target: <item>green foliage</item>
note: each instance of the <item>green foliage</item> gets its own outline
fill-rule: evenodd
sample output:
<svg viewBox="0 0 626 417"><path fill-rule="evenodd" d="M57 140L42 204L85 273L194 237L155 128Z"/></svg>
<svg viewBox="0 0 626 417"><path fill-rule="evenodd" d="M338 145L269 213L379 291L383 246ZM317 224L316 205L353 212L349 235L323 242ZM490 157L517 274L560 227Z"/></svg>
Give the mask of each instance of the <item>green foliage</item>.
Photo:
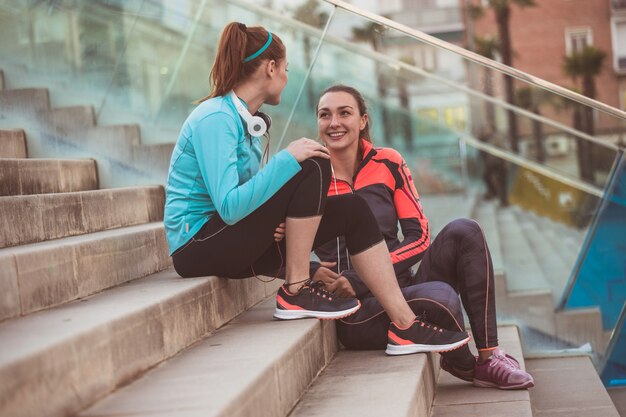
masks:
<svg viewBox="0 0 626 417"><path fill-rule="evenodd" d="M573 79L589 77L595 77L602 71L602 67L607 54L602 50L593 46L586 46L582 51L573 53L563 58L563 71Z"/></svg>
<svg viewBox="0 0 626 417"><path fill-rule="evenodd" d="M500 48L500 43L497 37L493 36L479 37L481 36L474 36L475 48L475 52L487 58L494 60L496 55Z"/></svg>
<svg viewBox="0 0 626 417"><path fill-rule="evenodd" d="M293 17L297 20L314 27L321 28L325 25L328 19L328 13L321 11L319 7L320 5L319 0L308 0L294 10Z"/></svg>
<svg viewBox="0 0 626 417"><path fill-rule="evenodd" d="M356 41L365 41L371 43L380 37L384 31L385 27L375 22L369 22L362 27L354 27L352 30L353 39Z"/></svg>

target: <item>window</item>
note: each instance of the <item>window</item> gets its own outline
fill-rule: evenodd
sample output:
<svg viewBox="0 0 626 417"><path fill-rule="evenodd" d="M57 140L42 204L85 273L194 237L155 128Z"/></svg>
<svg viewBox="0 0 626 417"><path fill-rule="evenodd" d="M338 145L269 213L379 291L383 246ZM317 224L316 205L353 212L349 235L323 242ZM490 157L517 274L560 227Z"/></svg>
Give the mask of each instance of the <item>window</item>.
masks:
<svg viewBox="0 0 626 417"><path fill-rule="evenodd" d="M570 55L574 53L580 52L587 46L593 45L593 41L592 32L591 28L587 27L580 27L576 28L566 28L565 32L566 50L566 55Z"/></svg>
<svg viewBox="0 0 626 417"><path fill-rule="evenodd" d="M611 29L612 31L612 44L614 60L614 68L619 73L626 73L626 17L621 17L612 19Z"/></svg>
<svg viewBox="0 0 626 417"><path fill-rule="evenodd" d="M444 122L446 126L454 130L458 131L462 131L465 129L466 119L466 112L464 106L457 106L453 107L448 107L444 109Z"/></svg>

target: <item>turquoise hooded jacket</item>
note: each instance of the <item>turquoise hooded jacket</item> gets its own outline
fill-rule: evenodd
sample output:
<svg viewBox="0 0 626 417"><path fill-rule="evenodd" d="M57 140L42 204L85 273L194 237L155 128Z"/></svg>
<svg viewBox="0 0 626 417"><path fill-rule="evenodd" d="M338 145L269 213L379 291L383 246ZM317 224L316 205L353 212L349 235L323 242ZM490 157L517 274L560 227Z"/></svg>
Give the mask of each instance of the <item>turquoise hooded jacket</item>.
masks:
<svg viewBox="0 0 626 417"><path fill-rule="evenodd" d="M170 163L166 191L164 222L170 255L187 243L216 213L227 225L233 225L250 214L264 203L301 169L300 164L286 149L277 153L264 168L260 169L261 156L260 138L250 136L230 97L225 96L210 99L201 103L188 117L184 123L174 149Z"/></svg>

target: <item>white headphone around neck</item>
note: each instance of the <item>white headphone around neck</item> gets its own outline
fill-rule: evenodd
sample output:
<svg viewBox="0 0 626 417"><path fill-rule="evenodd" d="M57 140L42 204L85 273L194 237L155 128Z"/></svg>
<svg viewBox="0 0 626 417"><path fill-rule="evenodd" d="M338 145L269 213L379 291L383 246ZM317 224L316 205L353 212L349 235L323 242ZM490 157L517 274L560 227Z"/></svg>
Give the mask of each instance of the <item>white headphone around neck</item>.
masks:
<svg viewBox="0 0 626 417"><path fill-rule="evenodd" d="M258 111L253 117L241 101L237 96L233 90L229 94L239 114L246 123L249 134L254 137L259 137L265 134L271 125L271 120L268 115L267 115Z"/></svg>

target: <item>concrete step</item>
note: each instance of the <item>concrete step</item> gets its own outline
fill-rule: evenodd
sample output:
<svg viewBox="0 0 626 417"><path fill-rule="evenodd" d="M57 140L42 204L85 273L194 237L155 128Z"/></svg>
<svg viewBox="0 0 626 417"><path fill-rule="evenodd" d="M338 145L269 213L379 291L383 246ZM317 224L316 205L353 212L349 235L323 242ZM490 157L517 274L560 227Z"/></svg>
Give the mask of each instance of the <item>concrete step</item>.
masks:
<svg viewBox="0 0 626 417"><path fill-rule="evenodd" d="M98 188L98 180L95 160L70 160L48 159L6 159L0 158L0 196L12 196L38 194L60 193L93 190Z"/></svg>
<svg viewBox="0 0 626 417"><path fill-rule="evenodd" d="M532 252L536 259L546 280L550 285L556 306L562 295L568 280L573 265L568 266L561 257L556 254L559 248L554 248L545 237L542 229L530 218L520 211L516 211L515 215Z"/></svg>
<svg viewBox="0 0 626 417"><path fill-rule="evenodd" d="M50 108L50 101L48 89L42 88L26 88L22 89L4 90L0 91L0 111L8 110L12 113L18 113L33 114Z"/></svg>
<svg viewBox="0 0 626 417"><path fill-rule="evenodd" d="M130 385L121 389L79 415L84 416L125 415L144 416L169 415L178 417L193 416L286 416L311 382L332 358L338 347L333 321L310 320L276 321L272 317L276 302L273 297L248 311L204 340L150 372Z"/></svg>
<svg viewBox="0 0 626 417"><path fill-rule="evenodd" d="M168 268L171 264L162 222L151 223L15 247L0 249L0 321L10 318L24 315L90 295L103 290Z"/></svg>
<svg viewBox="0 0 626 417"><path fill-rule="evenodd" d="M568 238L561 236L554 230L549 228L549 226L541 225L543 232L543 236L547 243L551 246L553 254L561 259L565 265L570 265L573 269L578 255L578 251L573 247Z"/></svg>
<svg viewBox="0 0 626 417"><path fill-rule="evenodd" d="M0 354L0 415L23 416L58 416L73 415L118 387L136 378L144 371L171 357L271 294L276 288L276 284L265 284L255 279L229 280L212 277L185 279L179 278L172 269L155 275L139 279L92 296L55 308L5 322L0 325L0 338L3 342ZM234 362L242 363L245 357L237 353L237 347L247 347L253 354L253 363L268 353L280 358L280 338L288 329L288 324L278 330L274 328L264 334L271 346L263 350L243 331L243 340L235 344L220 342L221 348L208 345L209 350L219 349ZM231 375L231 368L221 361L210 362L195 361L186 368L191 372L200 372L204 366L211 365ZM172 393L187 394L175 380L169 380L178 386L166 396L161 393L157 396L168 404L173 402ZM239 386L240 380L219 378L220 387ZM319 345L314 345L309 350L320 356ZM252 321L272 320L265 315ZM302 346L293 346L294 350L307 352ZM272 384L264 382L257 387L268 387ZM194 384L198 389L207 386ZM286 387L280 394L285 395Z"/></svg>
<svg viewBox="0 0 626 417"><path fill-rule="evenodd" d="M497 219L504 264L506 272L507 286L509 292L545 290L551 287L544 276L542 271L527 240L525 238L522 230L511 208L505 209L500 209L497 214Z"/></svg>
<svg viewBox="0 0 626 417"><path fill-rule="evenodd" d="M531 400L528 390L505 391L496 389L474 387L471 383L458 379L441 369L438 377L434 402L431 411L431 417L481 416L488 417L494 416L521 417L532 417ZM498 330L498 337L500 345L505 351L515 357L520 362L521 368L525 369L524 360L518 332L515 326L500 326ZM472 346L474 352L476 347ZM534 376L529 368L529 372Z"/></svg>
<svg viewBox="0 0 626 417"><path fill-rule="evenodd" d="M587 308L577 308L569 310L555 311L554 315L555 319L555 335L560 339L568 342L576 346L580 346L590 342L594 351L600 353L605 352L608 341L603 327L602 314L599 307L589 307Z"/></svg>
<svg viewBox="0 0 626 417"><path fill-rule="evenodd" d="M54 136L53 140L62 146L78 148L93 153L95 160L99 156L103 156L124 162L131 162L133 146L139 145L141 136L139 125L126 125L96 126L84 129L68 129L64 128L59 130L56 126L51 126L45 125Z"/></svg>
<svg viewBox="0 0 626 417"><path fill-rule="evenodd" d="M27 153L26 136L24 131L20 129L0 129L0 158L27 158Z"/></svg>
<svg viewBox="0 0 626 417"><path fill-rule="evenodd" d="M587 231L569 227L542 216L539 216L533 213L529 213L529 216L533 218L541 229L547 231L547 235L551 242L554 243L553 247L560 249L558 253L564 254L563 258L568 265L573 265L579 253L585 238Z"/></svg>
<svg viewBox="0 0 626 417"><path fill-rule="evenodd" d="M137 145L133 146L133 161L139 165L148 167L151 166L158 168L165 172L166 176L170 165L170 159L172 159L172 152L174 149L174 143L160 143L152 145Z"/></svg>
<svg viewBox="0 0 626 417"><path fill-rule="evenodd" d="M8 247L89 233L150 222L163 220L164 194L163 186L152 187L134 187L66 193L23 196L0 197L0 248Z"/></svg>
<svg viewBox="0 0 626 417"><path fill-rule="evenodd" d="M617 387L613 388L609 388L608 393L612 400L618 412L621 417L626 417L626 387Z"/></svg>
<svg viewBox="0 0 626 417"><path fill-rule="evenodd" d="M489 202L482 202L477 205L474 211L473 217L481 226L485 235L491 254L494 270L496 273L504 270L504 266L500 238L498 231L498 227L496 219L496 207L495 203Z"/></svg>
<svg viewBox="0 0 626 417"><path fill-rule="evenodd" d="M341 350L309 388L289 417L357 416L361 417L398 416L428 416L433 400L439 356L434 354L422 354L393 357L386 356L383 351L351 351Z"/></svg>
<svg viewBox="0 0 626 417"><path fill-rule="evenodd" d="M527 359L527 369L535 379L536 387L530 391L530 398L534 417L620 417L616 409L591 362L590 357L581 356L577 357L571 357L536 359Z"/></svg>
<svg viewBox="0 0 626 417"><path fill-rule="evenodd" d="M61 132L66 132L91 128L96 125L96 116L93 106L69 106L67 107L57 107L47 110L40 111L38 115L41 120L54 126Z"/></svg>

